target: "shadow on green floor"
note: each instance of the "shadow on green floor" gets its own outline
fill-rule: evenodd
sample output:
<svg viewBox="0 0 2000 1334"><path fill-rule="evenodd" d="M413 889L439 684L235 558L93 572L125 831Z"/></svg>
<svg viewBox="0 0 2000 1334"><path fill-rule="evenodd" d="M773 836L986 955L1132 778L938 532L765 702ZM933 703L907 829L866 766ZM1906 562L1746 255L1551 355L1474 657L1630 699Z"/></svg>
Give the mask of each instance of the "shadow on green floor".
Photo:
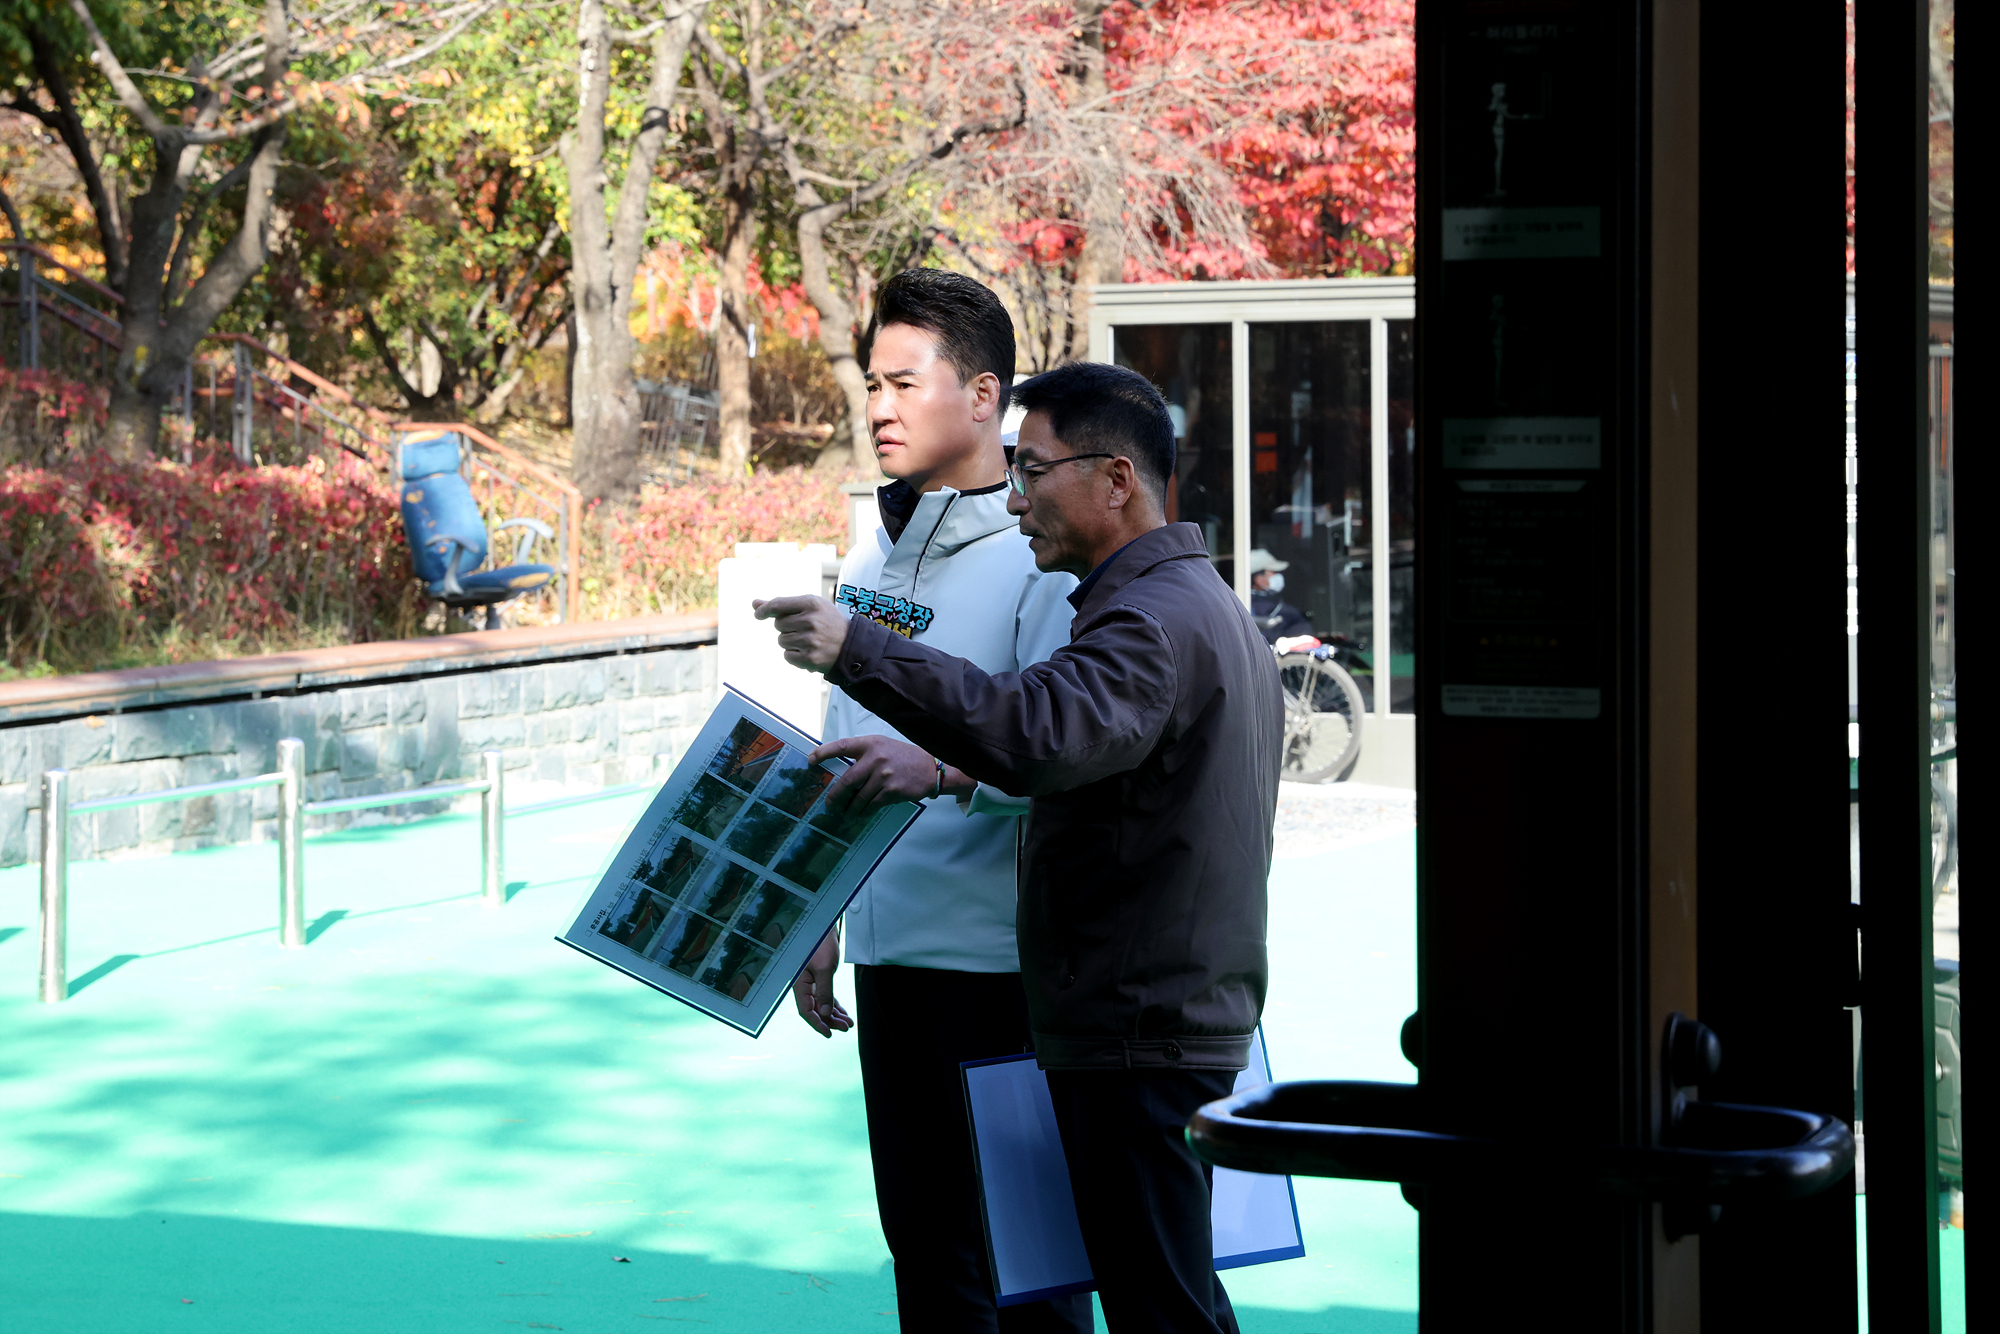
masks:
<svg viewBox="0 0 2000 1334"><path fill-rule="evenodd" d="M80 863L71 870L72 1001L35 1005L35 959L34 918L34 867L0 874L0 1208L0 1329L149 1334L191 1313L206 1331L633 1330L635 1320L728 1330L894 1329L894 1288L877 1219L852 1041L825 1042L782 1013L758 1041L729 1030L554 943L636 801L509 821L507 907L480 906L474 822L461 818L312 839L308 846L309 949L278 948L271 849L231 848L139 861ZM1412 842L1403 837L1274 875L1273 990L1265 1026L1280 1075L1407 1079L1395 1036L1414 999L1409 898ZM1309 1258L1229 1274L1246 1334L1402 1334L1415 1328L1415 1219L1391 1185L1303 1181L1297 1187Z"/></svg>
<svg viewBox="0 0 2000 1334"><path fill-rule="evenodd" d="M481 1329L628 1330L633 1319L755 1334L797 1329L829 1334L897 1329L894 1281L886 1264L871 1272L797 1270L713 1262L700 1257L620 1246L590 1237L505 1241L149 1212L116 1219L0 1213L0 1250L11 1258L0 1285L10 1328L109 1334L151 1334L173 1320L191 1321L210 1334L415 1334ZM1310 1313L1242 1308L1242 1324L1258 1334L1415 1334L1416 1314L1337 1307Z"/></svg>
<svg viewBox="0 0 2000 1334"><path fill-rule="evenodd" d="M213 1334L416 1334L485 1329L627 1330L634 1319L756 1334L806 1326L831 1333L894 1330L895 1289L889 1273L799 1272L616 1246L592 1238L500 1241L377 1230L249 1221L179 1213L146 1213L118 1219L0 1214L0 1244L13 1279L0 1278L10 1329L148 1334L184 1319ZM36 1276L33 1290L17 1285L28 1274Z"/></svg>

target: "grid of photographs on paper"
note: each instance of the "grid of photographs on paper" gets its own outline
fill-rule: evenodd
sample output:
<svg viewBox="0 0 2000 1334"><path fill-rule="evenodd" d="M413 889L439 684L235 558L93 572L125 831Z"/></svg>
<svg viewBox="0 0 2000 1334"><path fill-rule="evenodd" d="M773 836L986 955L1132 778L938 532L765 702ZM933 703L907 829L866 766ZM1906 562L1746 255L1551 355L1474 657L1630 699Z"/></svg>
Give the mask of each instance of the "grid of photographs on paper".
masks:
<svg viewBox="0 0 2000 1334"><path fill-rule="evenodd" d="M807 762L804 739L769 717L725 717L720 710L634 833L565 940L750 1032L761 1028L777 987L786 986L858 885L917 809L835 815L823 799L838 770ZM744 714L748 702L732 695L724 700Z"/></svg>

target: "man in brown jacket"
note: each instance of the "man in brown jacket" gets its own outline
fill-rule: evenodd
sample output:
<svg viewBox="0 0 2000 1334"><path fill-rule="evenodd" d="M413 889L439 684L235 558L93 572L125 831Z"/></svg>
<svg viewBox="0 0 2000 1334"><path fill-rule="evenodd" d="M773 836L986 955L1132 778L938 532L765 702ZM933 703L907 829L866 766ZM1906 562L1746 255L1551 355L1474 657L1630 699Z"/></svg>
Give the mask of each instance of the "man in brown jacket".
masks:
<svg viewBox="0 0 2000 1334"><path fill-rule="evenodd" d="M1116 1331L1235 1331L1235 1319L1211 1261L1209 1171L1187 1150L1182 1131L1194 1109L1229 1092L1261 1013L1266 979L1266 894L1284 720L1275 662L1243 606L1217 575L1195 525L1164 522L1175 444L1164 401L1154 386L1125 368L1076 363L1028 380L1013 391L1026 413L1009 473L1011 503L1041 569L1079 573L1071 644L1020 673L991 674L810 597L761 603L793 665L819 671L941 763L1032 802L1024 833L1018 937L1036 1053L1047 1074L1087 1249L1108 1321ZM855 737L820 748L856 761L828 795L869 804L932 796L935 782L889 738Z"/></svg>

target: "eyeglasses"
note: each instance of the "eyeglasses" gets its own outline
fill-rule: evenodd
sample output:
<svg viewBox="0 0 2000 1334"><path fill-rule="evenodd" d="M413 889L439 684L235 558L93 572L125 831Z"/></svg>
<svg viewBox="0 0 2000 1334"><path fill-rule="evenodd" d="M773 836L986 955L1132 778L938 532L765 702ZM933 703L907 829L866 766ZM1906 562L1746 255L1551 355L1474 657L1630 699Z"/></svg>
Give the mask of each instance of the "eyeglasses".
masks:
<svg viewBox="0 0 2000 1334"><path fill-rule="evenodd" d="M1027 484L1049 470L1063 463L1087 459L1120 457L1110 453L1099 452L1076 454L1039 464L1010 464L1006 469L1006 478L1015 493L1024 497L1027 493Z"/></svg>

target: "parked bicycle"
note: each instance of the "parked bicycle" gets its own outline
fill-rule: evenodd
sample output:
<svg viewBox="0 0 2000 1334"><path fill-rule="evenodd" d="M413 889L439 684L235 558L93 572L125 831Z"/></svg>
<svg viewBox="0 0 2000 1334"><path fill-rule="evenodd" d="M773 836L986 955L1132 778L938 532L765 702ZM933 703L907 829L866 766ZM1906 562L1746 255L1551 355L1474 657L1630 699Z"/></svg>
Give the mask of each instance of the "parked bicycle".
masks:
<svg viewBox="0 0 2000 1334"><path fill-rule="evenodd" d="M1343 647L1309 635L1280 638L1274 645L1286 707L1285 740L1281 780L1317 783L1345 779L1360 758L1365 707L1360 687L1339 660Z"/></svg>

